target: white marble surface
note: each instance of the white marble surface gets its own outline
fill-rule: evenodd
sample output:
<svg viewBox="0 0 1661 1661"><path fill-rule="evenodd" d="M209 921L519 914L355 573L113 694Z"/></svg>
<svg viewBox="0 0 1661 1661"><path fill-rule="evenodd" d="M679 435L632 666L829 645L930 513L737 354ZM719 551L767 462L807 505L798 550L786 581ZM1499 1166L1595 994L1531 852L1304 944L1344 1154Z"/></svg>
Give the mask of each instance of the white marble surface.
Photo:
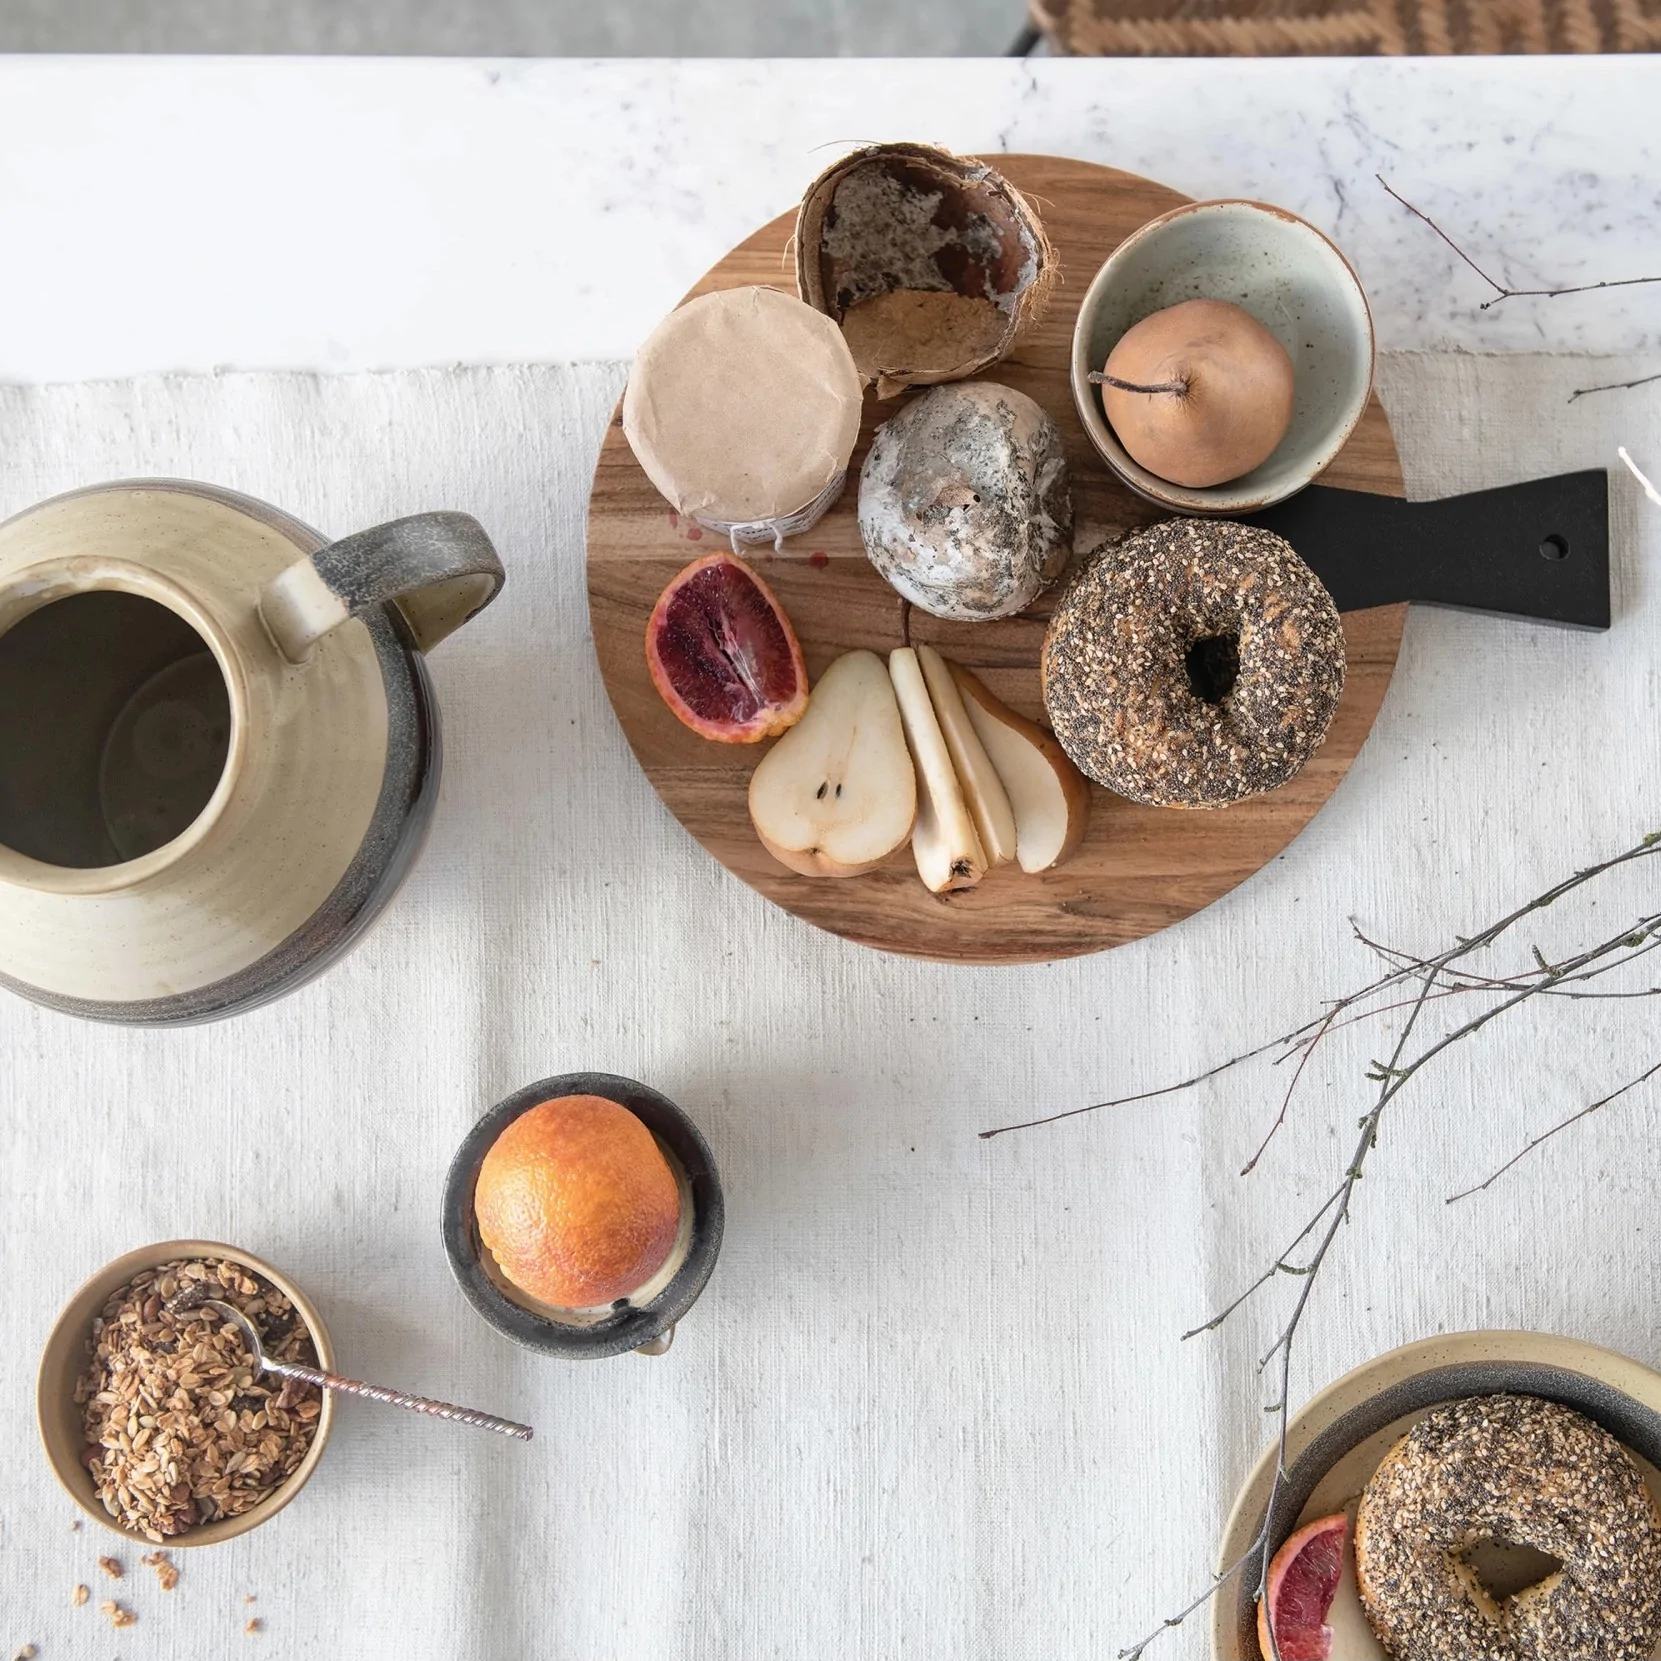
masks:
<svg viewBox="0 0 1661 1661"><path fill-rule="evenodd" d="M1375 304L1384 349L1629 350L1661 342L1661 287L1478 309L1486 289L1374 182L1379 170L1515 284L1533 286L1645 274L1661 260L1661 58L1204 61L641 62L0 59L0 379L39 381L211 367L378 368L432 363L625 359L654 320L737 239L795 202L806 182L842 148L883 137L922 137L967 151L1048 150L1138 170L1194 195L1251 194L1287 205L1335 234L1356 262Z"/></svg>

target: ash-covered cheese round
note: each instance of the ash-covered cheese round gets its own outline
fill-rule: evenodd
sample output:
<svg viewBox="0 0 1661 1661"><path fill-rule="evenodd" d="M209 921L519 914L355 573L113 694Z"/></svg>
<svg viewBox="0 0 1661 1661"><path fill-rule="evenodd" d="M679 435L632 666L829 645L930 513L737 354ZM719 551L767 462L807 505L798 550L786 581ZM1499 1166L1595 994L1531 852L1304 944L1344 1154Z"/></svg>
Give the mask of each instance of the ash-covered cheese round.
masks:
<svg viewBox="0 0 1661 1661"><path fill-rule="evenodd" d="M1063 595L1049 626L1042 655L1043 699L1056 737L1081 771L1125 797L1153 806L1214 807L1279 787L1298 772L1324 739L1345 684L1345 642L1336 606L1319 579L1284 540L1265 530L1225 521L1176 519L1134 532L1098 550Z"/></svg>
<svg viewBox="0 0 1661 1661"><path fill-rule="evenodd" d="M1637 1464L1613 1436L1582 1415L1556 1402L1521 1396L1493 1395L1467 1399L1431 1412L1391 1450L1370 1480L1360 1504L1355 1537L1356 1577L1369 1622L1392 1661L1647 1661L1661 1639L1661 1519ZM1499 1602L1487 1593L1464 1559L1483 1539L1531 1547L1560 1561L1562 1569Z"/></svg>
<svg viewBox="0 0 1661 1661"><path fill-rule="evenodd" d="M958 382L927 390L876 431L860 479L859 520L864 546L873 565L904 598L933 615L963 621L989 620L1020 612L1062 573L1071 552L1073 515L1066 463L1058 427L1038 404L1018 391L992 382Z"/></svg>

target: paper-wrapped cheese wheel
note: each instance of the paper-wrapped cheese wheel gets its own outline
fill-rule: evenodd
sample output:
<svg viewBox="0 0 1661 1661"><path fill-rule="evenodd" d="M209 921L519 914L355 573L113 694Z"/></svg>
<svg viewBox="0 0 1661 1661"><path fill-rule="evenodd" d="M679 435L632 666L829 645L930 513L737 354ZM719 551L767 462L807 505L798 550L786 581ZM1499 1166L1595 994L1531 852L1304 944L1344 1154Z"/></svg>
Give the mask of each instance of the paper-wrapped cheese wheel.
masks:
<svg viewBox="0 0 1661 1661"><path fill-rule="evenodd" d="M936 616L965 622L1007 617L1023 609L1062 573L1071 551L1073 512L1063 442L1054 421L1034 400L1006 385L976 381L937 386L919 396L876 431L860 479L858 517L864 547L873 565L905 599Z"/></svg>
<svg viewBox="0 0 1661 1661"><path fill-rule="evenodd" d="M840 494L859 429L863 388L849 348L837 324L791 295L769 287L751 286L708 293L682 305L659 324L636 355L623 402L623 427L635 455L653 484L678 511L737 543L777 542L812 527Z"/></svg>

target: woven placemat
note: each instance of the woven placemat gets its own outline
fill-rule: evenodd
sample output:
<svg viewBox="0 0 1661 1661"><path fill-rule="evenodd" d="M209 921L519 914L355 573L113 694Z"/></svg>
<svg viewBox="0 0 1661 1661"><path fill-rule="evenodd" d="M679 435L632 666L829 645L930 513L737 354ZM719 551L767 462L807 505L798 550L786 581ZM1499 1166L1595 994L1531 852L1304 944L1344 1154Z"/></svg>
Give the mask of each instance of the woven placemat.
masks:
<svg viewBox="0 0 1661 1661"><path fill-rule="evenodd" d="M1255 56L1649 52L1661 50L1661 0L1030 0L1033 18L1057 51L1071 55L1132 56Z"/></svg>

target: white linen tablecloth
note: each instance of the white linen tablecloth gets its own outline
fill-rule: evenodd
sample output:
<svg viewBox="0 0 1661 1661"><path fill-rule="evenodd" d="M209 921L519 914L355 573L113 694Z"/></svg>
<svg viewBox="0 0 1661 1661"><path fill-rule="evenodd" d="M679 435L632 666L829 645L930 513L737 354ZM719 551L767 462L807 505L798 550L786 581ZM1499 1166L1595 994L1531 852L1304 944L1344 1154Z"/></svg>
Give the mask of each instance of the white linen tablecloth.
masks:
<svg viewBox="0 0 1661 1661"><path fill-rule="evenodd" d="M1237 1072L1200 1091L986 1143L978 1129L1169 1081L1295 1023L1372 972L1346 921L1429 950L1661 824L1660 513L1613 473L1616 628L1603 636L1444 612L1416 612L1377 729L1329 806L1283 857L1184 925L1106 955L1042 967L970 970L891 959L814 931L745 889L681 831L638 770L606 702L588 640L582 535L589 474L623 371L604 365L351 376L239 375L0 390L0 511L85 482L134 474L197 475L267 498L334 534L428 506L473 511L494 534L511 576L502 600L433 657L446 723L447 774L430 849L395 907L353 958L278 1006L199 1030L128 1032L0 1001L0 1651L34 1642L43 1661L262 1655L474 1661L1109 1655L1205 1583L1222 1515L1266 1432L1254 1362L1277 1328L1284 1287L1212 1337L1179 1343L1281 1248L1346 1159L1381 1036L1339 1034L1257 1174L1235 1174L1274 1112L1284 1072ZM1442 1203L1552 1121L1656 1059L1652 1005L1555 1005L1461 1047L1401 1100L1315 1302L1293 1373L1299 1398L1386 1347L1436 1332L1498 1324L1570 1332L1661 1364L1652 1161L1657 1094L1635 1093L1459 1207ZM86 1274L133 1245L192 1234L233 1241L284 1266L321 1303L348 1372L532 1420L529 1448L349 1400L313 1485L271 1525L211 1551L184 1553L170 1594L55 1488L32 1428L34 1364L57 1309ZM477 1321L448 1277L436 1220L445 1163L474 1117L521 1083L577 1067L619 1070L666 1090L702 1124L719 1158L730 1208L722 1261L667 1358L564 1365L519 1352ZM1412 494L1426 496L1614 461L1617 442L1661 473L1661 387L1566 402L1571 388L1653 368L1641 360L1395 356L1382 375ZM1633 909L1655 877L1611 883L1531 936L1549 950ZM95 1557L115 1547L138 1624L110 1632ZM1201 1654L1193 1627L1161 1653Z"/></svg>

